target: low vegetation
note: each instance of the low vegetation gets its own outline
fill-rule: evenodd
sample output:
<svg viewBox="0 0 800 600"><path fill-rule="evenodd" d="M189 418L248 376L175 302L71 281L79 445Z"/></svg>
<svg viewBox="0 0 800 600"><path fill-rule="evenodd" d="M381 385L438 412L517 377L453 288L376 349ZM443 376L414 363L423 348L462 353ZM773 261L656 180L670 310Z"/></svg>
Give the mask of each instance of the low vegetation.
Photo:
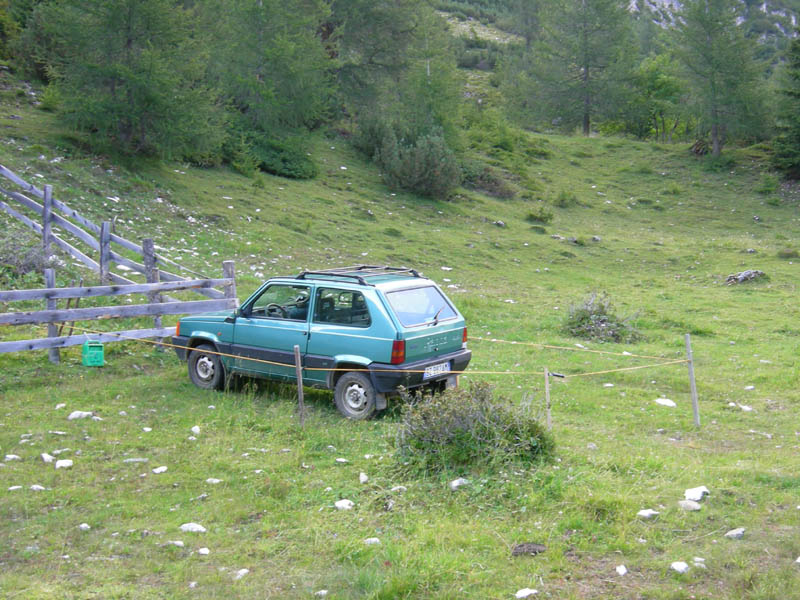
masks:
<svg viewBox="0 0 800 600"><path fill-rule="evenodd" d="M563 326L565 333L580 338L600 342L630 343L640 339L640 334L631 323L631 317L619 317L607 294L603 293L591 293L579 303L570 306L568 313Z"/></svg>

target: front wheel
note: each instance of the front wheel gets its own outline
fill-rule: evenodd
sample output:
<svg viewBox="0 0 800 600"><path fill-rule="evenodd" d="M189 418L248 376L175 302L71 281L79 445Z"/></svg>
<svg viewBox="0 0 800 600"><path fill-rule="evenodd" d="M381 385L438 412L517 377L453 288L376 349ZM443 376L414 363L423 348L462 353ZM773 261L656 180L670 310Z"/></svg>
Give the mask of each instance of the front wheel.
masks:
<svg viewBox="0 0 800 600"><path fill-rule="evenodd" d="M189 352L188 361L188 371L191 381L197 386L203 389L222 389L224 382L225 374L220 358L216 353L216 349L209 344L201 344Z"/></svg>
<svg viewBox="0 0 800 600"><path fill-rule="evenodd" d="M337 382L334 394L337 408L341 414L347 418L355 420L367 420L376 413L376 391L367 375L359 372L346 372Z"/></svg>

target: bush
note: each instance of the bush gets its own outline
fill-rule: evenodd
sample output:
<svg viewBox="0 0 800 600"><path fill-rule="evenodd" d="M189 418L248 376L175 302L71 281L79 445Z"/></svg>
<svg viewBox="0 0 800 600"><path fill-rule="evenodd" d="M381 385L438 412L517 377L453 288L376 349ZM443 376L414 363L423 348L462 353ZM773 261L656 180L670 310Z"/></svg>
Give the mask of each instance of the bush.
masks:
<svg viewBox="0 0 800 600"><path fill-rule="evenodd" d="M5 230L0 238L0 288L13 289L23 289L40 285L43 280L43 270L51 266L51 261L44 253L39 241L29 242L25 241L26 237L13 227Z"/></svg>
<svg viewBox="0 0 800 600"><path fill-rule="evenodd" d="M277 141L257 138L252 141L251 152L261 170L272 174L295 179L312 179L318 175L318 167L303 149L299 142L291 140Z"/></svg>
<svg viewBox="0 0 800 600"><path fill-rule="evenodd" d="M505 398L495 395L492 387L482 382L473 382L467 387L452 389L433 396L425 396L415 401L409 401L403 408L401 425L397 437L397 457L407 467L427 473L433 473L474 466L490 466L512 462L530 463L550 456L554 449L553 439L535 417L530 414L530 408L518 407Z"/></svg>
<svg viewBox="0 0 800 600"><path fill-rule="evenodd" d="M785 259L792 259L800 257L800 253L796 249L790 248L785 248L778 251L777 254L778 258Z"/></svg>
<svg viewBox="0 0 800 600"><path fill-rule="evenodd" d="M375 158L385 171L387 184L392 187L405 189L424 196L437 197L447 197L461 182L461 170L453 153L447 145L440 132L422 136L412 144L399 143L393 132L389 132L384 138L380 149Z"/></svg>
<svg viewBox="0 0 800 600"><path fill-rule="evenodd" d="M779 179L774 175L767 173L762 175L761 179L756 188L756 190L759 194L766 195L772 194L778 189L779 183Z"/></svg>
<svg viewBox="0 0 800 600"><path fill-rule="evenodd" d="M620 342L629 343L640 339L641 335L629 322L632 317L622 318L616 314L610 300L606 294L592 293L579 304L570 307L569 312L563 325L564 332L573 336L600 342Z"/></svg>
<svg viewBox="0 0 800 600"><path fill-rule="evenodd" d="M566 208L578 202L575 194L562 189L559 192L553 201L554 205L560 208Z"/></svg>
<svg viewBox="0 0 800 600"><path fill-rule="evenodd" d="M539 204L532 209L526 216L526 221L533 223L540 223L547 224L551 222L554 216L552 211L543 204Z"/></svg>
<svg viewBox="0 0 800 600"><path fill-rule="evenodd" d="M491 196L503 199L509 199L514 197L516 193L514 189L500 176L489 166L479 161L471 160L466 160L461 162L461 168L464 185L471 189L482 191Z"/></svg>

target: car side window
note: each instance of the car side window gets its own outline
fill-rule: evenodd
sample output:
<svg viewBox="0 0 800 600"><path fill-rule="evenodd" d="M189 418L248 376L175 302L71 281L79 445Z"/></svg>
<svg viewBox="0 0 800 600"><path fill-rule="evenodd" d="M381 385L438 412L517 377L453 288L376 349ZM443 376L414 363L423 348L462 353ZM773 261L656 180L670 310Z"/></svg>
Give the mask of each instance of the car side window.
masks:
<svg viewBox="0 0 800 600"><path fill-rule="evenodd" d="M256 318L266 318L307 321L310 294L310 288L306 286L276 285L269 285L262 293L250 306L249 317Z"/></svg>
<svg viewBox="0 0 800 600"><path fill-rule="evenodd" d="M319 288L317 293L313 321L317 323L326 323L365 328L371 326L371 319L365 298L361 292L331 288Z"/></svg>

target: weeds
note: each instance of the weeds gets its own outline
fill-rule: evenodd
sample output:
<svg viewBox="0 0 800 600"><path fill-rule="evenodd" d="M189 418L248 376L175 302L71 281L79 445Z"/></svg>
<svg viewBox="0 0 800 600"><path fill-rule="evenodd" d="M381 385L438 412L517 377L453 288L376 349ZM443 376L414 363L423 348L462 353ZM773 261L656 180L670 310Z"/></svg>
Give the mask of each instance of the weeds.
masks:
<svg viewBox="0 0 800 600"><path fill-rule="evenodd" d="M641 338L640 333L629 323L631 317L622 318L617 315L611 302L606 294L592 293L578 304L571 306L563 327L564 332L573 336L601 342L618 342L631 343Z"/></svg>

